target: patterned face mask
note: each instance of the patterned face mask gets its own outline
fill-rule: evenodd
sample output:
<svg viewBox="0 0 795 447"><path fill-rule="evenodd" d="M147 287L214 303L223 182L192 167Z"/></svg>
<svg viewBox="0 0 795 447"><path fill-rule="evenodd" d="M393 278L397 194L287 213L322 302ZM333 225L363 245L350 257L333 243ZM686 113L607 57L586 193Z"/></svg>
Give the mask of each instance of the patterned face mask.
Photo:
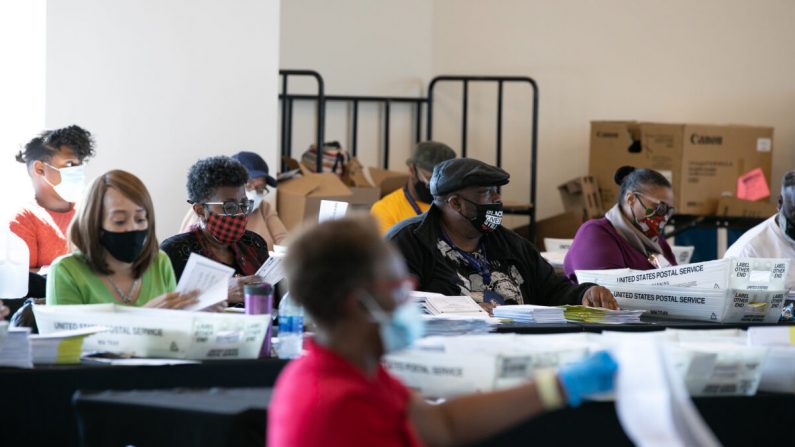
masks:
<svg viewBox="0 0 795 447"><path fill-rule="evenodd" d="M205 228L208 233L219 242L225 244L231 244L240 240L246 231L246 226L248 218L248 214L233 215L233 216L210 213Z"/></svg>
<svg viewBox="0 0 795 447"><path fill-rule="evenodd" d="M463 197L460 198L467 202L468 202L476 207L476 216L472 218L466 217L475 229L482 233L490 233L496 230L501 224L503 217L503 206L502 202L491 203L489 204L482 204L474 202Z"/></svg>

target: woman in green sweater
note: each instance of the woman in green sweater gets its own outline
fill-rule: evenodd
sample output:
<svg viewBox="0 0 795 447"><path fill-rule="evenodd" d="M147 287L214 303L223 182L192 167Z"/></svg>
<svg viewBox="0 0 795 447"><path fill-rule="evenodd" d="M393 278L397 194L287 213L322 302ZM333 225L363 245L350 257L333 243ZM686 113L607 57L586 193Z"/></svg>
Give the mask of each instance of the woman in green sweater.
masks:
<svg viewBox="0 0 795 447"><path fill-rule="evenodd" d="M196 303L197 291L185 294L175 292L176 284L173 268L167 255L160 251L156 238L154 212L151 198L144 184L135 175L119 170L112 170L94 180L80 206L69 230L69 240L77 251L61 257L52 263L47 280L46 304L87 304L110 303L134 306L178 309Z"/></svg>

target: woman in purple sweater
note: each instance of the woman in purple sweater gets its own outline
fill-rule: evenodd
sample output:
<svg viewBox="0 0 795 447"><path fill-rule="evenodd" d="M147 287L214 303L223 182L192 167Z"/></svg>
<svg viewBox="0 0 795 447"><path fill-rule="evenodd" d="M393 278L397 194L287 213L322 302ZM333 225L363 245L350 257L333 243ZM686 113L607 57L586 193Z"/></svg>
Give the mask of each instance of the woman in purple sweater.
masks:
<svg viewBox="0 0 795 447"><path fill-rule="evenodd" d="M676 260L670 247L662 235L662 231L667 221L674 213L672 188L670 182L658 172L647 169L624 166L616 171L614 178L620 189L617 203L606 213L604 218L590 220L580 227L564 260L564 269L566 276L576 283L575 270L594 270L624 268L646 270L676 265Z"/></svg>

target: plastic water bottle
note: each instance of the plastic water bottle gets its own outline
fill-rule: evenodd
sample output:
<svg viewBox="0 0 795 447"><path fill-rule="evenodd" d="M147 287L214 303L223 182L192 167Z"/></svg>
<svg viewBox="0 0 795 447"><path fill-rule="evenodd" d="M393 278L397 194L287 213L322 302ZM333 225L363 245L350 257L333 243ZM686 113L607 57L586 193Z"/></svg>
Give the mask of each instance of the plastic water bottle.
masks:
<svg viewBox="0 0 795 447"><path fill-rule="evenodd" d="M277 351L279 358L295 358L301 355L303 344L303 328L304 310L287 292L283 297L279 305L278 312L279 329L278 336L279 341Z"/></svg>
<svg viewBox="0 0 795 447"><path fill-rule="evenodd" d="M0 297L5 298L20 298L26 296L28 292L29 268L29 251L26 243L6 227L0 229Z"/></svg>

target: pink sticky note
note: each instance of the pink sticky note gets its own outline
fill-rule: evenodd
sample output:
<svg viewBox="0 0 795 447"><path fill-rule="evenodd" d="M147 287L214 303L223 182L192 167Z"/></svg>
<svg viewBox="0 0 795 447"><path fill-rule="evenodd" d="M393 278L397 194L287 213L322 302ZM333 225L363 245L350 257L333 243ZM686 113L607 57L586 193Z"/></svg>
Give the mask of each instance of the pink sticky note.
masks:
<svg viewBox="0 0 795 447"><path fill-rule="evenodd" d="M752 201L763 199L769 196L770 192L766 178L761 168L756 168L739 177L737 184L737 198Z"/></svg>

